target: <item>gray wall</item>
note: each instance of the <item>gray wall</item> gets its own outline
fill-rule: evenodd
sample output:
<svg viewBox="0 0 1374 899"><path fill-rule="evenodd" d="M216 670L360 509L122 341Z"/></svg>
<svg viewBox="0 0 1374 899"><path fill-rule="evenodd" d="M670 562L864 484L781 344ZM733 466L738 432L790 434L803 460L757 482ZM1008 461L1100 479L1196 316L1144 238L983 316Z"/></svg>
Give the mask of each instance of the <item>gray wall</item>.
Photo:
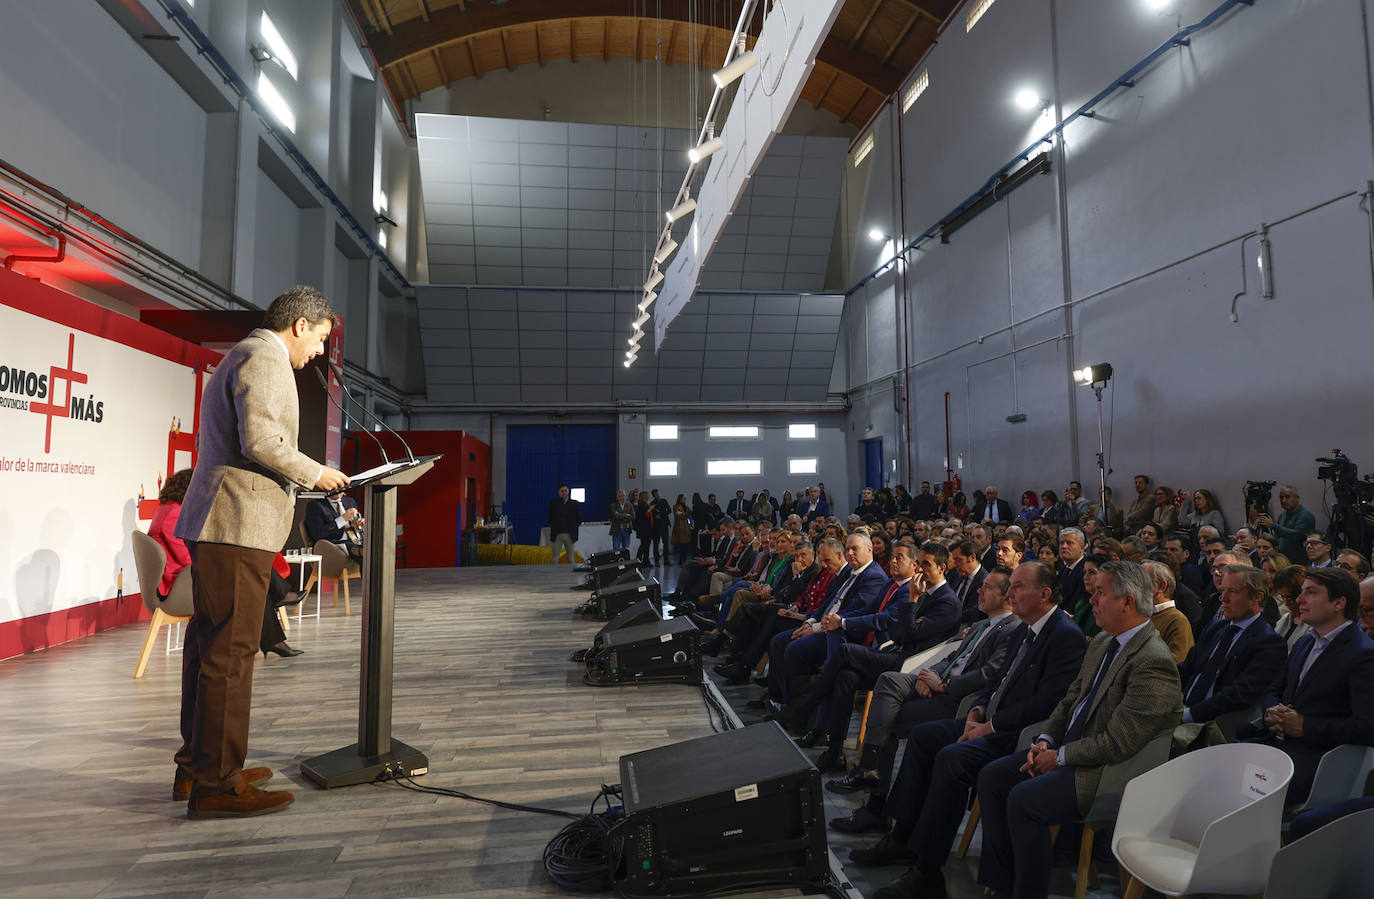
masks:
<svg viewBox="0 0 1374 899"><path fill-rule="evenodd" d="M942 478L945 465L943 394L951 393L951 430L967 488L998 481L1009 500L1025 488L1059 490L1070 477L1096 480L1097 420L1093 392L1070 384L1071 367L1108 360L1117 373L1105 396L1116 492L1129 494L1129 476L1142 471L1171 486L1215 490L1232 525L1240 516L1240 487L1247 478L1292 481L1322 520L1314 457L1341 445L1367 470L1374 470L1374 425L1350 405L1373 375L1369 336L1374 325L1369 221L1355 196L1320 205L1364 186L1374 172L1361 0L1245 5L1160 59L1134 83L1096 106L1097 118L1074 121L1053 148L1054 172L1031 180L941 244L935 240L908 254L908 266L868 283L848 298L845 321L852 424L862 431L871 416L864 394L906 368L910 390L913 480ZM911 240L942 218L1053 123L1056 108L1066 116L1184 25L1200 20L1216 3L1188 1L1161 15L1137 3L1104 4L1094 0L1003 0L971 32L952 26L928 58L930 87L898 124L895 104L875 126L878 149L860 168L846 167L845 209L850 283L869 275L876 263L866 232L888 226ZM1258 295L1255 239L1240 238L1270 222L1276 295L1268 302ZM1009 102L1023 83L1056 104L1040 120ZM906 429L904 415L876 415L883 436ZM901 359L903 302L910 318L906 359ZM1232 297L1242 290L1242 265L1249 285L1231 321ZM1011 413L1025 413L1026 423L1006 423ZM874 391L874 408L892 403Z"/></svg>

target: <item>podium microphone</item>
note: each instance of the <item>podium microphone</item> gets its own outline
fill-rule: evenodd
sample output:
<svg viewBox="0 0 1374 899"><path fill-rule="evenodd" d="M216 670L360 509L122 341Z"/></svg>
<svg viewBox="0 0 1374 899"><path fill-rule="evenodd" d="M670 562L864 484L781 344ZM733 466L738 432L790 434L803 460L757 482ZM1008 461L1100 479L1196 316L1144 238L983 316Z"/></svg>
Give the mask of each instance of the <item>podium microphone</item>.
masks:
<svg viewBox="0 0 1374 899"><path fill-rule="evenodd" d="M383 420L377 416L356 398L351 393L346 386L343 371L326 356L325 362L338 380L345 395L370 419L383 427L400 441L406 453L408 461L413 464L416 460L414 455L405 439Z"/></svg>
<svg viewBox="0 0 1374 899"><path fill-rule="evenodd" d="M329 387L327 380L319 367L314 367L313 370L323 389L330 402L346 416L347 413L343 406L335 400ZM382 444L372 431L364 429L369 434L378 446L385 464L390 464L389 458Z"/></svg>

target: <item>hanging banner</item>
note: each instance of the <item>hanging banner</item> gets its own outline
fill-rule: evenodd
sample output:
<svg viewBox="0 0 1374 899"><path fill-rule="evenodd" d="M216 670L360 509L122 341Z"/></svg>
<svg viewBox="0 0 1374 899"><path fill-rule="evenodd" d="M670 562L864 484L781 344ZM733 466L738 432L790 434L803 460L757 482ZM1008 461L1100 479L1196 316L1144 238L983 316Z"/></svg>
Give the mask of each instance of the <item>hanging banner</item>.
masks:
<svg viewBox="0 0 1374 899"><path fill-rule="evenodd" d="M768 11L753 49L759 64L742 76L724 126L719 132L725 147L710 157L709 166L700 181L696 207L686 234L678 237L680 245L664 271L665 279L654 309L655 352L662 345L668 327L693 296L700 282L701 272L745 190L748 180L757 170L774 136L781 130L814 67L816 56L845 0L777 0Z"/></svg>
<svg viewBox="0 0 1374 899"><path fill-rule="evenodd" d="M132 550L131 531L148 527L161 484L172 470L191 466L200 391L220 355L16 273L0 270L0 484L6 488L0 511L0 659L140 618L143 610Z"/></svg>

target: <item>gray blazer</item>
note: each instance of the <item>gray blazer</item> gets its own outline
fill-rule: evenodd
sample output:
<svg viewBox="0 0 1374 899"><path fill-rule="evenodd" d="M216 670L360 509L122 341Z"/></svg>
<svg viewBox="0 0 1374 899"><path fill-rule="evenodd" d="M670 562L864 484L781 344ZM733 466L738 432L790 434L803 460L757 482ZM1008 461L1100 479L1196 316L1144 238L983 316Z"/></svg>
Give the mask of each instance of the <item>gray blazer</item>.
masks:
<svg viewBox="0 0 1374 899"><path fill-rule="evenodd" d="M1065 763L1075 768L1076 795L1080 812L1090 808L1105 765L1121 762L1139 753L1157 735L1181 723L1182 696L1174 657L1153 624L1149 622L1115 655L1088 709L1084 736L1063 746ZM1086 650L1080 673L1046 723L1044 732L1059 746L1074 708L1090 688L1106 652L1107 644L1116 638L1104 632L1097 635Z"/></svg>
<svg viewBox="0 0 1374 899"><path fill-rule="evenodd" d="M969 657L962 672L949 680L945 687L946 693L957 699L961 699L990 685L997 674L1007 662L1007 653L1017 627L1021 623L1015 614L1008 614L995 624ZM957 650L933 668L935 673L943 676L958 654Z"/></svg>
<svg viewBox="0 0 1374 899"><path fill-rule="evenodd" d="M314 487L322 465L298 451L299 409L295 376L283 347L269 330L257 329L232 348L216 368L204 390L197 443L198 461L182 507L175 534L186 540L221 543L275 552L285 545L293 518L296 486Z"/></svg>

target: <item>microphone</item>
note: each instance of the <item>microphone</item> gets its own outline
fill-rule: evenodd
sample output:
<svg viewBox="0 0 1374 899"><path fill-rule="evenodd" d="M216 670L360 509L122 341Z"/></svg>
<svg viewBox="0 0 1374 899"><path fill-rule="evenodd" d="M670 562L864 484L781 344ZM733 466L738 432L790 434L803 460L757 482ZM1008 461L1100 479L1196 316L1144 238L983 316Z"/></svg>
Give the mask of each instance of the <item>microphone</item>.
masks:
<svg viewBox="0 0 1374 899"><path fill-rule="evenodd" d="M416 459L407 442L392 428L383 420L372 412L348 391L345 383L343 371L325 355L325 362L338 380L345 395L354 402L368 418L380 425L395 436L401 442L410 463L415 463Z"/></svg>
<svg viewBox="0 0 1374 899"><path fill-rule="evenodd" d="M326 378L318 367L314 367L313 370L317 378L323 387L327 397L333 405L346 415L346 410L333 397ZM385 464L390 464L390 461L384 448L379 439L369 429L365 432L377 443Z"/></svg>

